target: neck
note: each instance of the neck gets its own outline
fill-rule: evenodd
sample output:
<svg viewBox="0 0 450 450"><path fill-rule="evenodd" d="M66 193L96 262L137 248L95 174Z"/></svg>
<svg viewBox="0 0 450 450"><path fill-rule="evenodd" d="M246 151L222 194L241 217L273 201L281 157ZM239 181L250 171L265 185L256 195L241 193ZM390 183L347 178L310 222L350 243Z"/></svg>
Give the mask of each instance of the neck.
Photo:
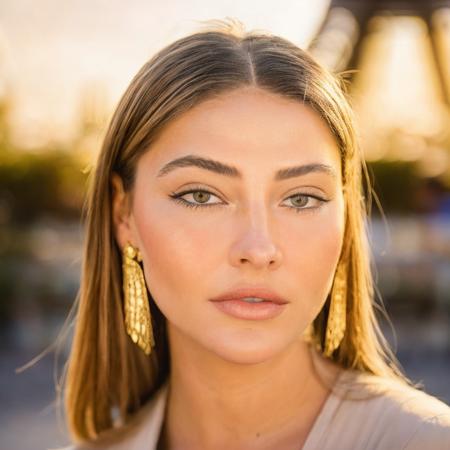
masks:
<svg viewBox="0 0 450 450"><path fill-rule="evenodd" d="M329 393L329 389L322 385L315 372L309 347L302 339L293 343L273 358L256 364L240 364L228 361L202 348L184 335L179 335L178 331L169 328L169 340L171 360L170 387L163 434L167 447L173 449L181 448L185 449L196 448L208 449L231 448L250 448L254 449L291 447L294 440L298 444L304 441Z"/></svg>

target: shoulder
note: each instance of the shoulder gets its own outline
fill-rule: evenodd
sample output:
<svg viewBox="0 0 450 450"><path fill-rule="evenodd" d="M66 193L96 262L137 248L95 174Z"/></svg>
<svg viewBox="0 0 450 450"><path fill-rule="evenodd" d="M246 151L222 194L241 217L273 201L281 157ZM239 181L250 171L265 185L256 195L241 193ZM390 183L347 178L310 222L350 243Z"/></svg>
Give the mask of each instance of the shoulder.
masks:
<svg viewBox="0 0 450 450"><path fill-rule="evenodd" d="M379 444L367 448L391 448L395 445L408 450L428 448L439 449L450 448L450 407L441 400L419 389L403 383L368 374L361 374L351 379L352 383L348 384L345 398L340 407L343 416L351 416L354 425L360 425L363 432L367 432L368 436L366 442L370 440Z"/></svg>
<svg viewBox="0 0 450 450"><path fill-rule="evenodd" d="M419 450L427 448L439 450L448 450L450 447L450 414L444 415L438 415L429 417L425 420L421 421L412 434L410 440L406 443L405 450Z"/></svg>

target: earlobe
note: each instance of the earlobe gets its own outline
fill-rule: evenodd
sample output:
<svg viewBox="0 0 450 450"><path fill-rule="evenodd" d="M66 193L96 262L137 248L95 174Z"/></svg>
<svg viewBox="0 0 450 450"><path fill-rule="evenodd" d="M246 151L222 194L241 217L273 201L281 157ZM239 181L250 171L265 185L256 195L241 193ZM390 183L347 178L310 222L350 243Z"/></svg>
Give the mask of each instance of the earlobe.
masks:
<svg viewBox="0 0 450 450"><path fill-rule="evenodd" d="M118 174L113 172L111 178L111 186L112 218L115 237L121 249L123 248L128 241L132 241L129 223L129 214L127 202L128 198L127 193L124 191L122 179Z"/></svg>

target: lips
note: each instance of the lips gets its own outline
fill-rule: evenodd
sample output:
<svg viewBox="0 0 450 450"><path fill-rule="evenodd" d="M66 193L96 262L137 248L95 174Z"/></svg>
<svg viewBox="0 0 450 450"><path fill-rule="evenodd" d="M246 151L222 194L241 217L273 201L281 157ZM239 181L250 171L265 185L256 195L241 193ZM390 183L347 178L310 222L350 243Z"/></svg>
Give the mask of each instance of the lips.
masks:
<svg viewBox="0 0 450 450"><path fill-rule="evenodd" d="M277 304L285 304L290 302L283 298L273 291L265 287L250 286L252 287L244 287L238 288L228 291L221 295L210 300L216 302L221 302L233 300L239 300L248 297L253 297L260 298L269 302Z"/></svg>

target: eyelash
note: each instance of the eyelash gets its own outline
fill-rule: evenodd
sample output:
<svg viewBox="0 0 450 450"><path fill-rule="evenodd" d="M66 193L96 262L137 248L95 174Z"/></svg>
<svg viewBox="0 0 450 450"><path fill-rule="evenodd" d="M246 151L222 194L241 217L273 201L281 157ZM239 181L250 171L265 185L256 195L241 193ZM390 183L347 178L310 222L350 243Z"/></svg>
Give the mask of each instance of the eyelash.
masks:
<svg viewBox="0 0 450 450"><path fill-rule="evenodd" d="M221 205L217 203L211 204L198 204L186 201L186 200L181 198L183 195L199 192L210 194L217 197L216 195L209 191L204 189L193 189L185 191L178 193L172 192L170 196L173 200L189 208L199 208L219 206ZM329 200L323 198L315 195L298 193L291 196L287 197L288 199L294 197L300 196L312 198L316 199L320 202L319 206L313 207L303 207L285 206L288 208L293 210L297 213L303 212L307 210L316 210L320 208L323 204L329 201Z"/></svg>

